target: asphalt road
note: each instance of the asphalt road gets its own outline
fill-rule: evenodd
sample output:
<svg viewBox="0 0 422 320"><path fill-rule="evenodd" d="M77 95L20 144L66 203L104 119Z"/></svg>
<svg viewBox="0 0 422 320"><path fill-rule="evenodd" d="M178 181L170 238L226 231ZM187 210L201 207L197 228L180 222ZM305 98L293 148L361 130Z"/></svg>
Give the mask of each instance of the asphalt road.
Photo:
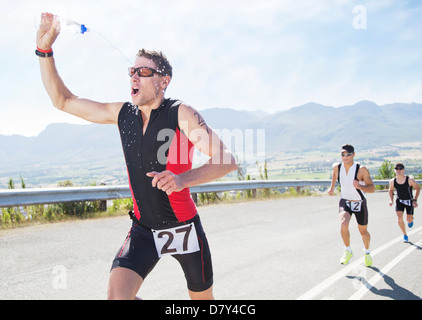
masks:
<svg viewBox="0 0 422 320"><path fill-rule="evenodd" d="M351 239L354 256L348 267L338 263L344 249L340 236L337 209L339 198L326 196L257 201L199 207L199 212L212 250L214 273L214 292L216 299L253 300L294 299L364 299L372 300L395 299L422 299L422 220L418 218L421 209L416 209L414 227L409 230L409 243L402 243L396 216L393 208L389 207L387 193L367 194L369 213L369 231L372 237L371 247L374 264L370 269L363 265L363 246L354 217L351 223ZM0 299L105 299L110 266L115 254L125 238L131 223L127 216L101 219L41 225L12 230L0 231ZM184 275L176 260L170 257L163 257L146 281L138 294L145 299L188 299Z"/></svg>

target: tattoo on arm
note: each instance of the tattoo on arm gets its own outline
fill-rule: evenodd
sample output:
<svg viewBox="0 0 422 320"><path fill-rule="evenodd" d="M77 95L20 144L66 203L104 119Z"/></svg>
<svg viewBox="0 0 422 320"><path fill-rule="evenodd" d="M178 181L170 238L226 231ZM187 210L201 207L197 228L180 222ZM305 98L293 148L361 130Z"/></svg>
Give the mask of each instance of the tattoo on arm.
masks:
<svg viewBox="0 0 422 320"><path fill-rule="evenodd" d="M209 135L209 128L206 123L205 121L200 114L195 112L194 115L196 115L198 118L198 125L202 127L205 127L206 130Z"/></svg>

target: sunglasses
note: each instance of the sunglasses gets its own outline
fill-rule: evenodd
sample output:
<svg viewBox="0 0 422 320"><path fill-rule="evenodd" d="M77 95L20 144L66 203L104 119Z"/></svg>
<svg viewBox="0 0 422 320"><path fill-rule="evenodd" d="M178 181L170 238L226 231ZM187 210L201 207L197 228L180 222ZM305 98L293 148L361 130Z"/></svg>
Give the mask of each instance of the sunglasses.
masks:
<svg viewBox="0 0 422 320"><path fill-rule="evenodd" d="M343 153L342 151L341 156L344 157L353 155L353 152L349 153Z"/></svg>
<svg viewBox="0 0 422 320"><path fill-rule="evenodd" d="M129 67L128 69L128 73L130 77L133 77L135 73L137 73L139 77L151 77L156 73L160 75L165 76L165 74L152 68L143 66L145 67L137 67L139 68Z"/></svg>
<svg viewBox="0 0 422 320"><path fill-rule="evenodd" d="M395 170L404 170L404 168L402 167L396 167Z"/></svg>

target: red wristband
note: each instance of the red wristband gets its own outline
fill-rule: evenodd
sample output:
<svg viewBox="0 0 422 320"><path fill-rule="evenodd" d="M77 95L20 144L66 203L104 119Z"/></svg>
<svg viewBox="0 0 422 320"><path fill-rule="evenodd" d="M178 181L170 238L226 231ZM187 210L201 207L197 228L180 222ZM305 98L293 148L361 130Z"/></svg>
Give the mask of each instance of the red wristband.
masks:
<svg viewBox="0 0 422 320"><path fill-rule="evenodd" d="M37 50L42 53L49 53L53 51L52 49L46 50L41 49L38 47L37 46Z"/></svg>

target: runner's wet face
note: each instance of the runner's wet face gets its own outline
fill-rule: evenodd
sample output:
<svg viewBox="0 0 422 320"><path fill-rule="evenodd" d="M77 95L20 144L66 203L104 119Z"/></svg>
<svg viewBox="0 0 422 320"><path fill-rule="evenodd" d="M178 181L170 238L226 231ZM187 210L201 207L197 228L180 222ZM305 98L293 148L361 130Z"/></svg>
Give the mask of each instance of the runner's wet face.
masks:
<svg viewBox="0 0 422 320"><path fill-rule="evenodd" d="M153 72L153 74L149 76L139 76L137 71L132 74L130 78L132 103L136 105L140 106L153 103L157 100L161 100L164 93L163 89L161 87L161 75L157 73ZM133 68L147 67L156 70L155 63L151 60L147 58L143 57L138 57L135 62Z"/></svg>

